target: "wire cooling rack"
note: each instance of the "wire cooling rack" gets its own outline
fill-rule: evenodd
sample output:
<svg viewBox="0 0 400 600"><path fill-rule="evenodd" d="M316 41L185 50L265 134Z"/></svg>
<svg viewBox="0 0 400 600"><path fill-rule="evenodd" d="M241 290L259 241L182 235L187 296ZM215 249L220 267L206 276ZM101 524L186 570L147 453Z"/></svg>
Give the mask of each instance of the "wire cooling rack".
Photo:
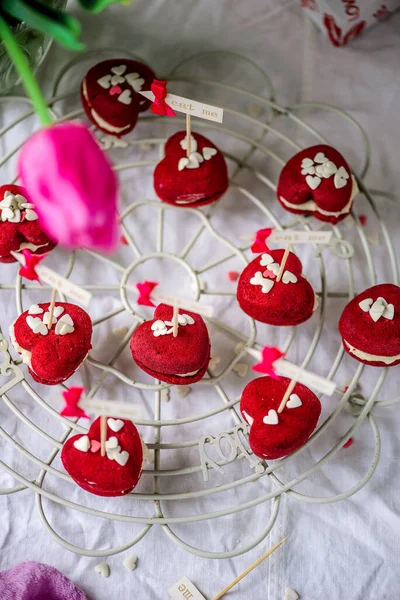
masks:
<svg viewBox="0 0 400 600"><path fill-rule="evenodd" d="M58 457L64 441L71 433L87 431L86 423L69 421L58 414L60 388L45 388L34 383L19 361L10 357L4 328L0 341L2 386L1 468L14 482L3 486L0 493L7 496L29 490L45 529L65 548L86 556L109 556L130 548L156 526L180 547L201 557L226 558L245 553L265 539L277 520L282 494L310 503L328 503L346 499L364 486L375 472L380 452L379 430L371 409L400 402L400 397L382 400L381 389L390 369L368 369L345 356L335 327L342 308L354 294L377 282L376 260L381 260L390 269L389 278L398 284L399 274L391 239L375 200L362 183L369 165L369 147L366 135L352 117L334 107L313 103L285 107L278 104L270 80L258 66L244 58L230 53L204 53L183 62L168 75L171 91L224 106L226 115L222 126L198 120L192 126L208 135L224 152L230 171L230 189L223 199L204 209L176 208L156 200L152 186L152 171L162 155L166 138L184 126L181 119L163 119L145 112L134 132L125 140L115 140L97 132L103 146L109 151L122 182L121 221L126 244L114 258L91 252L64 253L57 248L49 257L60 272L91 291L94 297L89 311L93 317L94 339L92 354L68 383L85 383L88 397L131 399L143 408L144 417L136 422L153 455L136 489L125 498L97 498L79 489L63 469ZM250 365L246 347L259 349L267 343L278 343L292 360L338 382L349 379L330 401L323 400L323 419L305 446L283 460L268 462L255 460L245 442L238 406L243 387L252 377L251 370L238 377L238 365ZM228 270L241 271L252 257L242 235L268 225L278 228L333 229L333 242L329 248L301 250L300 255L321 303L312 320L298 328L275 328L256 323L238 310L234 286L227 277ZM150 273L164 291L174 291L214 305L216 317L208 321L214 361L205 378L182 399L175 387L152 380L132 363L128 347L133 330L152 313L138 311L128 286ZM285 213L274 199L278 173L289 157L304 146L327 141L320 131L324 123L337 120L340 131L350 131L351 147L347 148L356 174L364 207L383 241L379 253L355 214L336 226ZM315 495L300 487L329 462L329 469L338 465L339 451L365 420L362 436L372 432L373 446L369 468L351 487L329 496ZM78 96L79 82L90 65L110 56L137 56L115 49L93 51L69 61L57 76L49 105L56 120L84 117ZM262 522L253 538L218 551L218 540L211 536L208 549L198 548L185 541L185 528L211 521L227 526L226 518L241 512L248 522L261 506ZM1 98L21 110L0 132L5 154L0 165L8 177L18 151L32 125L33 111L26 97ZM113 537L106 548L70 541L62 522L80 515L96 528L104 520L122 523L127 530ZM49 288L13 279L18 267L6 264L1 271L11 278L0 285L5 303L11 290L16 292L16 317L32 303L46 300ZM333 270L342 274L340 286L326 275ZM322 114L317 128L311 121ZM25 127L22 137L17 131L21 125ZM129 537L130 525L137 529ZM327 358L322 367L322 351Z"/></svg>

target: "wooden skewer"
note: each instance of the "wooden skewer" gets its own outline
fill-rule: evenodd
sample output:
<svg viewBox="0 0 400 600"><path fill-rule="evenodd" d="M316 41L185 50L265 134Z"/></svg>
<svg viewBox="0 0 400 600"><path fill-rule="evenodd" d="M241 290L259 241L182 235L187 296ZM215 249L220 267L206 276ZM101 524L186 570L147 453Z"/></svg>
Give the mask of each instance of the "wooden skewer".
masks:
<svg viewBox="0 0 400 600"><path fill-rule="evenodd" d="M50 330L52 326L52 322L54 311L56 299L57 292L56 288L52 288L52 294L49 309L49 315L48 330Z"/></svg>
<svg viewBox="0 0 400 600"><path fill-rule="evenodd" d="M263 555L258 559L240 575L221 591L217 595L212 598L212 600L218 600L224 596L228 591L240 581L263 561L269 556L281 545L287 540L288 536L287 536L271 548Z"/></svg>
<svg viewBox="0 0 400 600"><path fill-rule="evenodd" d="M186 156L189 157L191 153L191 115L187 114L186 115L186 133L187 145Z"/></svg>
<svg viewBox="0 0 400 600"><path fill-rule="evenodd" d="M105 448L107 432L107 420L106 416L101 416L100 419L100 432L101 452L101 456L104 457L106 453L106 448Z"/></svg>
<svg viewBox="0 0 400 600"><path fill-rule="evenodd" d="M174 305L173 310L173 321L172 319L173 325L173 337L177 337L178 333L178 328L179 322L178 324L179 309L177 305Z"/></svg>
<svg viewBox="0 0 400 600"><path fill-rule="evenodd" d="M280 404L277 412L280 413L283 411L290 396L297 382L295 379L292 379L289 384L287 388Z"/></svg>
<svg viewBox="0 0 400 600"><path fill-rule="evenodd" d="M277 283L278 282L280 281L284 271L287 259L291 249L291 243L288 243L283 256L278 274L276 278Z"/></svg>

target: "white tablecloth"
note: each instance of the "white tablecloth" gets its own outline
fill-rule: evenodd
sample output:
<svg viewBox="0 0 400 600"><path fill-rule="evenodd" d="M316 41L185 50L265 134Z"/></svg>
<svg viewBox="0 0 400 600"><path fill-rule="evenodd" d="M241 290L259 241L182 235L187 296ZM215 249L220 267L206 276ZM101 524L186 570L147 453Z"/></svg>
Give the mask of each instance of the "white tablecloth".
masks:
<svg viewBox="0 0 400 600"><path fill-rule="evenodd" d="M28 491L0 498L1 513L0 542L0 565L2 570L27 559L50 563L69 577L94 600L139 598L145 600L167 598L167 588L186 573L209 599L274 543L289 534L287 543L228 595L234 600L248 595L256 600L280 600L286 586L291 586L306 600L330 599L367 600L399 597L398 540L400 529L398 502L398 406L375 411L382 438L382 458L373 479L355 496L336 504L309 504L284 496L275 528L262 545L241 557L222 561L199 558L180 550L156 527L129 552L110 557L111 577L105 580L92 570L102 559L81 557L62 548L43 529L32 495ZM398 59L400 15L364 35L349 48L333 48L324 38L310 29L294 1L252 0L136 0L131 7L115 7L94 18L79 14L88 46L115 46L129 49L147 59L158 72L165 73L186 56L205 50L230 50L250 57L269 73L282 105L309 99L334 104L351 113L364 126L372 145L372 163L366 182L375 189L397 192L400 122L397 116L399 92ZM213 551L232 549L254 537L265 525L270 508L269 504L219 521L207 521L202 525L180 525L175 530L189 543ZM353 485L367 469L373 452L373 438L366 422L356 435L354 445L341 453L310 480L295 488L302 493L331 496ZM100 548L123 542L139 528L88 517L81 513L71 515L45 501L46 515L70 542ZM40 74L45 87L68 54L54 46ZM351 417L344 417L317 449L325 453L351 424ZM1 323L3 329L16 315L12 291L2 291L3 312ZM399 223L399 206L387 199L383 213L393 235ZM9 410L4 410L4 429L26 443L27 432L21 431ZM399 371L395 368L381 394L381 399L395 397ZM330 363L330 348L312 364L317 371L325 374ZM121 565L124 558L131 553L139 557L138 567L132 574ZM318 123L328 137L335 140L335 120ZM260 495L249 485L240 494L241 502ZM185 506L185 514L195 514L203 509L199 500ZM149 179L132 182L141 198ZM109 310L116 305L108 297L95 310ZM177 413L176 395L165 410L170 416ZM189 437L202 435L201 426L188 426ZM1 281L10 281L10 266L2 266ZM34 447L36 455L46 457L50 446ZM44 414L40 426L52 428L51 418ZM191 413L180 399L179 416ZM382 263L378 281L390 277ZM300 463L302 470L311 465L309 454ZM207 507L213 511L219 509L217 496ZM328 400L323 410L332 412L335 400ZM179 507L168 506L168 514L180 515ZM332 344L336 343L334 319L329 322L332 332ZM338 144L351 146L342 131ZM170 465L184 466L174 455ZM24 411L29 415L29 401L25 397ZM368 368L362 381L369 387ZM332 282L340 276L333 272L328 274ZM240 498L232 490L232 504ZM171 228L169 241L173 243L175 232ZM214 432L221 430L221 423L216 421ZM281 474L287 481L291 469ZM92 505L103 506L95 498Z"/></svg>

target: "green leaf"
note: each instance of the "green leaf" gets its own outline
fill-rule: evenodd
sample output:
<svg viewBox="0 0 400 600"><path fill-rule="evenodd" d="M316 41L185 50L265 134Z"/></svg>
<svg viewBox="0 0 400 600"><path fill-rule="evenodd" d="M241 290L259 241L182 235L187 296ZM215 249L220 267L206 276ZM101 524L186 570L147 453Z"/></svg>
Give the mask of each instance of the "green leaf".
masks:
<svg viewBox="0 0 400 600"><path fill-rule="evenodd" d="M80 25L78 21L72 17L45 4L38 0L31 0L27 3L22 0L1 0L1 6L3 11L9 15L21 21L24 21L35 29L39 30L53 38L66 47L73 50L82 50L85 46L79 41L80 33Z"/></svg>
<svg viewBox="0 0 400 600"><path fill-rule="evenodd" d="M83 8L90 12L95 13L101 12L105 8L111 4L119 3L127 5L131 3L131 0L77 0Z"/></svg>

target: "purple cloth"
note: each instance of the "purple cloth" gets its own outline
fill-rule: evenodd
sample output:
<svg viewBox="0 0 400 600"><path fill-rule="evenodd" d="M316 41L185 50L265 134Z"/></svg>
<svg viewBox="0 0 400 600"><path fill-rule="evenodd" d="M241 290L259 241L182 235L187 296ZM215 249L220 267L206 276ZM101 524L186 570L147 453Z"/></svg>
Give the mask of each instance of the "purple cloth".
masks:
<svg viewBox="0 0 400 600"><path fill-rule="evenodd" d="M85 594L74 586L72 582L56 569L48 565L31 561L20 564L11 569L0 572L0 600L86 600Z"/></svg>

